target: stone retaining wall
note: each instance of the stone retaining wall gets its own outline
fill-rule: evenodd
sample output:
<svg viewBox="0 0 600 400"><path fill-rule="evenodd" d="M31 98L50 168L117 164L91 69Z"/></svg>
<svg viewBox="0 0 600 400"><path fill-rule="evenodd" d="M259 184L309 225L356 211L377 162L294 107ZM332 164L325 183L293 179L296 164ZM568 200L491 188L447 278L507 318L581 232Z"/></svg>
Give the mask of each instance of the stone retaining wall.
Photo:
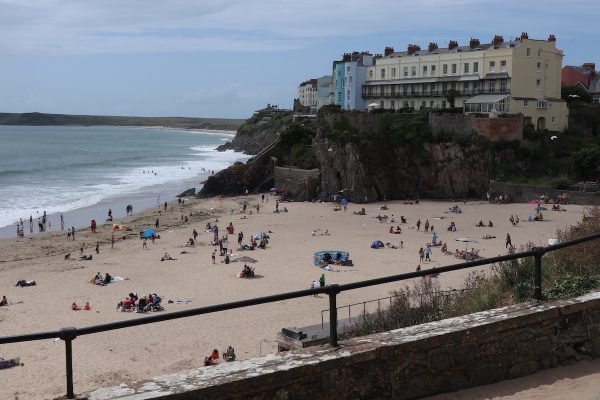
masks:
<svg viewBox="0 0 600 400"><path fill-rule="evenodd" d="M598 357L600 353L600 293L593 293L576 299L536 304L522 304L358 338L341 342L339 349L325 346L283 353L158 377L150 381L97 390L87 396L91 400L162 398L160 399L286 399L391 399L408 400L523 376L544 369Z"/></svg>
<svg viewBox="0 0 600 400"><path fill-rule="evenodd" d="M431 130L434 135L447 134L458 136L469 136L473 131L493 141L501 140L522 140L523 136L523 115L514 115L492 118L473 115L475 114L439 114L429 113L429 125Z"/></svg>
<svg viewBox="0 0 600 400"><path fill-rule="evenodd" d="M498 182L491 181L490 184L490 191L494 194L508 194L512 202L527 202L532 200L539 199L542 194L555 199L560 195L566 193L568 197L567 204L589 205L600 204L600 193L571 191L559 190L551 188Z"/></svg>
<svg viewBox="0 0 600 400"><path fill-rule="evenodd" d="M274 169L274 186L278 188L285 188L286 194L295 200L299 201L308 200L313 200L316 196L317 188L320 182L319 177L320 174L319 169L310 169L310 170L288 167L280 167L276 166Z"/></svg>

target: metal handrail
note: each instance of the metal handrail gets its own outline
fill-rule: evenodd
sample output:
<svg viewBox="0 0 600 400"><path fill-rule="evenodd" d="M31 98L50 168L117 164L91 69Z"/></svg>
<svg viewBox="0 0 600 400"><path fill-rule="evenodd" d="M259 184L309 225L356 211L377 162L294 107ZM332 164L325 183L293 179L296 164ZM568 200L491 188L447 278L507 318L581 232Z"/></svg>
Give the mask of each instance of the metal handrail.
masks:
<svg viewBox="0 0 600 400"><path fill-rule="evenodd" d="M58 338L65 341L67 393L67 399L74 399L72 357L72 341L78 336L91 334L153 323L234 309L326 293L329 297L330 331L330 346L338 347L337 324L337 295L341 292L415 278L424 277L433 273L441 273L460 270L490 264L533 256L535 260L534 275L534 297L537 301L542 299L541 284L541 258L545 253L598 239L600 239L600 232L592 235L573 240L544 247L538 247L528 251L435 268L345 284L340 285L334 284L319 288L303 290L220 304L163 314L81 328L69 327L54 331L0 337L0 344L4 344Z"/></svg>

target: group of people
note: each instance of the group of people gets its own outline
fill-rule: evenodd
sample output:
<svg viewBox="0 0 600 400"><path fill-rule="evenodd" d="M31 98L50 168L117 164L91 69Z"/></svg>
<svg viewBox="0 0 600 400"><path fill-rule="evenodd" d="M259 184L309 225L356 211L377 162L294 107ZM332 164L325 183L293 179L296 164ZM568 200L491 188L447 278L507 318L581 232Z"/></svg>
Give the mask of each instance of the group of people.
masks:
<svg viewBox="0 0 600 400"><path fill-rule="evenodd" d="M239 278L251 278L255 276L254 269L246 264L244 264L244 266L242 270L238 275Z"/></svg>
<svg viewBox="0 0 600 400"><path fill-rule="evenodd" d="M211 354L205 357L203 362L205 366L210 366L217 365L220 361L220 357L218 349L214 349ZM235 350L232 346L228 346L226 350L223 351L222 356L224 360L228 362L232 362L236 360Z"/></svg>
<svg viewBox="0 0 600 400"><path fill-rule="evenodd" d="M478 224L475 225L478 227L484 227L486 226L482 220L480 220ZM487 226L488 227L493 227L493 224L491 220L489 220Z"/></svg>
<svg viewBox="0 0 600 400"><path fill-rule="evenodd" d="M139 298L136 292L131 292L133 293L129 293L128 297L121 301L117 305L117 311L127 312L128 311L142 312L153 311L163 311L164 309L161 304L162 298L155 293L140 297Z"/></svg>
<svg viewBox="0 0 600 400"><path fill-rule="evenodd" d="M101 274L102 273L98 272L97 273L93 279L92 277L91 283L101 286L105 286L112 282L112 276L107 272L103 278Z"/></svg>

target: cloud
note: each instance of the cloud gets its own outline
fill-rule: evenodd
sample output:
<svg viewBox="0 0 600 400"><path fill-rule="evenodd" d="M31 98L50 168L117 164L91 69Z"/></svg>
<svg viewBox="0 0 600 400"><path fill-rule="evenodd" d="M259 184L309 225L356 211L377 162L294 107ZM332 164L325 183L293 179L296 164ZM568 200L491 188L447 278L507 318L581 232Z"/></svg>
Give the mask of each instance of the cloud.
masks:
<svg viewBox="0 0 600 400"><path fill-rule="evenodd" d="M510 0L500 3L490 0L422 0L418 2L403 0L334 0L326 2L314 0L240 0L196 1L88 0L84 1L64 0L0 0L0 51L7 53L57 53L61 54L225 51L272 52L317 46L331 39L352 39L367 35L394 34L397 41L408 42L412 36L428 31L470 29L475 34L495 29L500 33L513 32L517 34L531 26L561 28L557 21L562 15L597 16L600 5L580 0L566 2L554 0L531 0L527 2ZM564 28L573 22L563 21ZM552 16L545 25L545 16Z"/></svg>

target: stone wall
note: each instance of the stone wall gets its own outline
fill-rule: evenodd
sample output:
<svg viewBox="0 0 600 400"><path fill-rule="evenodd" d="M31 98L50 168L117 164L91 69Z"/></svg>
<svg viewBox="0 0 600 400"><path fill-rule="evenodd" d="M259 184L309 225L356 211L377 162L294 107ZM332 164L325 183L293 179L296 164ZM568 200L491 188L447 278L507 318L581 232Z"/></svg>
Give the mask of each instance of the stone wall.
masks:
<svg viewBox="0 0 600 400"><path fill-rule="evenodd" d="M429 113L429 125L433 135L448 134L459 136L469 136L473 131L493 141L501 140L521 140L523 133L523 117L519 115L504 116L496 118L492 118L477 116L470 114L439 114Z"/></svg>
<svg viewBox="0 0 600 400"><path fill-rule="evenodd" d="M290 167L280 167L276 166L273 171L274 185L276 187L285 189L286 196L298 201L307 200L313 200L317 194L317 188L319 184L319 169L312 169L308 170Z"/></svg>
<svg viewBox="0 0 600 400"><path fill-rule="evenodd" d="M567 204L592 205L600 204L600 193L558 190L552 188L497 182L492 181L490 184L490 190L492 194L508 194L512 202L527 202L532 200L539 199L542 194L555 199L562 194L567 194L568 197Z"/></svg>
<svg viewBox="0 0 600 400"><path fill-rule="evenodd" d="M210 367L203 367L192 371L161 376L149 381L97 390L88 395L89 400L157 398L168 399L322 399L414 399L523 376L540 370L600 356L600 293L594 293L574 299L536 304L527 303L353 339L341 342L339 349L325 346L283 353Z"/></svg>

